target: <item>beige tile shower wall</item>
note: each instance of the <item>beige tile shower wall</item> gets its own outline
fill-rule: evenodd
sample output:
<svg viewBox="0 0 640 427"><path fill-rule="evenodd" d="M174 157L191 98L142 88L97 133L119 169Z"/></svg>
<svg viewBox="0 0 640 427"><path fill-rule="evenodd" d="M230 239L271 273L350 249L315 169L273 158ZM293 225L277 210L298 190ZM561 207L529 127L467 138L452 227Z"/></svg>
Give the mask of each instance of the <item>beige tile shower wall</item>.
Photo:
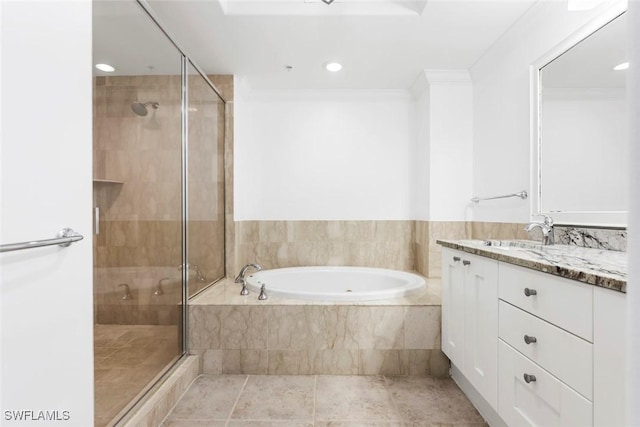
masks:
<svg viewBox="0 0 640 427"><path fill-rule="evenodd" d="M94 184L94 203L101 209L100 232L94 240L94 252L96 299L96 320L102 323L171 323L175 312L174 282L181 277L177 267L181 262L181 76L117 76L119 77L96 77L94 89L94 178L123 182L119 184ZM225 107L199 79L191 79L190 99L197 110L192 113L190 122L191 160L190 190L192 199L198 201L190 207L189 239L193 265L197 264L206 278L205 284L224 271L223 245L214 244L224 239L225 231L222 225L226 210L234 204L229 192L225 200L217 196L225 193L225 185L215 172L223 169L232 189L232 117L225 121L222 111L233 112L232 105ZM233 76L208 76L223 93L226 99L233 99ZM149 109L149 116L137 117L130 108L134 101L155 101L160 104L157 110ZM128 283L135 298L123 301L121 283ZM158 281L164 277L170 277L163 282L164 294L154 295ZM228 151L225 158L216 155L216 151L224 145ZM159 278L156 272L163 269L167 271Z"/></svg>
<svg viewBox="0 0 640 427"><path fill-rule="evenodd" d="M97 77L95 81L94 154L94 178L119 181L123 184L96 184L94 188L103 226L97 239L95 255L96 267L160 266L177 265L181 262L180 250L181 184L181 76L116 76L112 77ZM153 101L160 103L156 111L149 106L149 115L145 117L136 116L131 109L131 104L136 101L146 102Z"/></svg>
<svg viewBox="0 0 640 427"><path fill-rule="evenodd" d="M235 223L235 253L236 261L232 272L237 272L244 264L256 262L267 268L322 265L345 265L375 267L403 270L415 270L414 221L244 221Z"/></svg>
<svg viewBox="0 0 640 427"><path fill-rule="evenodd" d="M94 178L121 182L119 183L94 183L94 202L100 209L100 232L94 240L95 292L95 304L96 322L104 324L175 324L179 319L180 273L177 267L181 262L181 76L155 75L151 76L130 76L96 77L94 89ZM158 109L148 106L149 114L141 118L133 113L131 104L137 102L158 102ZM124 289L120 284L127 284L131 291L131 299L123 299ZM158 283L162 280L162 292L156 295Z"/></svg>

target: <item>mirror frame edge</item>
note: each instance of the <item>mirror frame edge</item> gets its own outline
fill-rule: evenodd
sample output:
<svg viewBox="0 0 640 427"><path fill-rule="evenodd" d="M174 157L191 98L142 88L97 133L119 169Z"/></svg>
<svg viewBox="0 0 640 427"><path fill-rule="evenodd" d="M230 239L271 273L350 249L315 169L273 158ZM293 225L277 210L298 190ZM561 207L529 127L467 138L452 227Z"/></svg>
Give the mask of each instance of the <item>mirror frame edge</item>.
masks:
<svg viewBox="0 0 640 427"><path fill-rule="evenodd" d="M541 69L570 49L587 38L606 25L625 13L627 9L627 2L621 2L607 9L599 16L591 20L557 44L529 66L530 84L530 220L545 214L551 216L557 225L573 225L618 228L626 228L628 223L628 211L542 211L541 206L541 178L539 169L541 152L540 147L540 139Z"/></svg>

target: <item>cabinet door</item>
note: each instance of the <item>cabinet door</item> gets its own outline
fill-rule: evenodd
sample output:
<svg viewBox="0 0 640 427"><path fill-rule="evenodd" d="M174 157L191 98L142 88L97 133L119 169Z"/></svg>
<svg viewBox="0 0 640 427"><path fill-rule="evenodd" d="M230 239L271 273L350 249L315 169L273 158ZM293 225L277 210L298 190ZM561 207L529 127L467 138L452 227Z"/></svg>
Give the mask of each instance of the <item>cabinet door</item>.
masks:
<svg viewBox="0 0 640 427"><path fill-rule="evenodd" d="M498 262L490 259L466 254L462 257L464 279L465 317L465 323L464 368L463 372L467 378L476 389L493 408L497 410L497 351L498 323Z"/></svg>
<svg viewBox="0 0 640 427"><path fill-rule="evenodd" d="M627 368L625 348L627 341L627 307L626 294L602 288L594 287L594 352L593 356L594 370L594 426L623 426L628 425L626 418L627 401L626 396L628 372Z"/></svg>
<svg viewBox="0 0 640 427"><path fill-rule="evenodd" d="M464 341L464 281L462 265L462 260L463 252L442 248L442 350L457 367L463 372L464 357L463 353Z"/></svg>
<svg viewBox="0 0 640 427"><path fill-rule="evenodd" d="M500 339L499 344L500 369L499 376L499 414L509 427L529 426L587 427L593 425L592 403L568 387L556 378L508 345Z"/></svg>

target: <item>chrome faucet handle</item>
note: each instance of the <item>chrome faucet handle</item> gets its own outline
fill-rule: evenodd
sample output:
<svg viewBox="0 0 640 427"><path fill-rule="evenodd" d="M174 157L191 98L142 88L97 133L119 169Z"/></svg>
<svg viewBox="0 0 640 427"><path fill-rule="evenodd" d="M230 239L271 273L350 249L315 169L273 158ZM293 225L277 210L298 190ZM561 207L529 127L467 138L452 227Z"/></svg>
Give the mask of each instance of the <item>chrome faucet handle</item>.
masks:
<svg viewBox="0 0 640 427"><path fill-rule="evenodd" d="M246 279L243 278L241 281L242 285L242 289L241 290L240 295L245 296L249 294L249 291L246 284Z"/></svg>
<svg viewBox="0 0 640 427"><path fill-rule="evenodd" d="M268 298L267 293L266 295L265 286L267 286L263 283L261 286L261 290L259 296L258 295L258 300L267 300Z"/></svg>

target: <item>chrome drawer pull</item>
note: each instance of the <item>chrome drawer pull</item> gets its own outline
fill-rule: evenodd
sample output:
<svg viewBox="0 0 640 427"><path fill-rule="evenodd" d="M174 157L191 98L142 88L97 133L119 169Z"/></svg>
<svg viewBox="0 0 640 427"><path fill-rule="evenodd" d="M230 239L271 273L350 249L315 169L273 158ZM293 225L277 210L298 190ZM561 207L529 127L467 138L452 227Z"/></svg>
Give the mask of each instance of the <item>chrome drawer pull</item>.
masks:
<svg viewBox="0 0 640 427"><path fill-rule="evenodd" d="M454 262L458 262L462 259L460 257L456 256L454 256L453 259Z"/></svg>
<svg viewBox="0 0 640 427"><path fill-rule="evenodd" d="M525 296L528 296L526 297L537 295L537 291L535 289L525 288L524 291Z"/></svg>
<svg viewBox="0 0 640 427"><path fill-rule="evenodd" d="M524 335L524 342L527 344L535 343L537 342L537 338L532 336Z"/></svg>
<svg viewBox="0 0 640 427"><path fill-rule="evenodd" d="M467 260L463 260L463 265L466 266L470 265L471 263L471 262Z"/></svg>
<svg viewBox="0 0 640 427"><path fill-rule="evenodd" d="M537 381L535 375L530 375L525 373L524 375L524 379L526 383L529 383Z"/></svg>

